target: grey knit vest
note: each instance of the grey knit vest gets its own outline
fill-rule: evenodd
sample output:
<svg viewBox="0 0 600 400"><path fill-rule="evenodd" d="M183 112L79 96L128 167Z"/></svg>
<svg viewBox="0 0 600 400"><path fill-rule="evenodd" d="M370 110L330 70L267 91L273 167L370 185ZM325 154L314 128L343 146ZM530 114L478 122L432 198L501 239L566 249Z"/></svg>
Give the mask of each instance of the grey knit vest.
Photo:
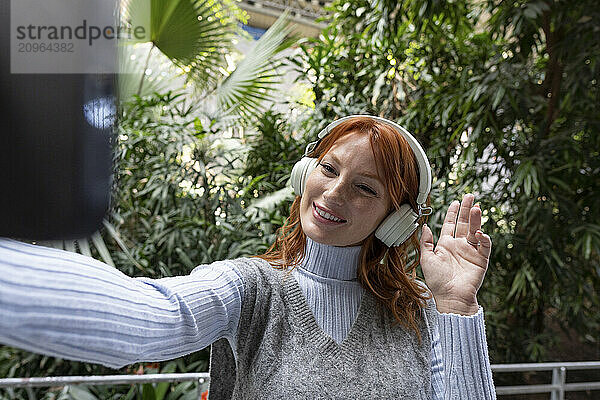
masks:
<svg viewBox="0 0 600 400"><path fill-rule="evenodd" d="M345 399L362 397L372 399L431 399L431 329L435 316L431 301L422 314L420 344L413 331L409 331L396 324L390 312L379 304L369 291L364 292L356 319L345 340L339 344L323 332L317 323L295 278L284 271L275 269L266 261L256 258L240 258L235 261L244 282L244 293L237 338L237 360L226 338L214 342L211 349L209 400L272 399Z"/></svg>

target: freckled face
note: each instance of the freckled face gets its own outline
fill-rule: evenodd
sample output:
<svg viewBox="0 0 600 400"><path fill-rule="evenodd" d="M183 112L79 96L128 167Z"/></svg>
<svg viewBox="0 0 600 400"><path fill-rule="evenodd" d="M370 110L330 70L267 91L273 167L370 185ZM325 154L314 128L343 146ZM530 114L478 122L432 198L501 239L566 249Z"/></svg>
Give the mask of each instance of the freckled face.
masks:
<svg viewBox="0 0 600 400"><path fill-rule="evenodd" d="M358 245L374 231L387 215L390 204L389 196L382 182L378 180L375 160L368 136L357 133L351 133L338 140L307 179L300 205L300 216L302 228L305 234L313 240L320 243L337 246L345 246Z"/></svg>

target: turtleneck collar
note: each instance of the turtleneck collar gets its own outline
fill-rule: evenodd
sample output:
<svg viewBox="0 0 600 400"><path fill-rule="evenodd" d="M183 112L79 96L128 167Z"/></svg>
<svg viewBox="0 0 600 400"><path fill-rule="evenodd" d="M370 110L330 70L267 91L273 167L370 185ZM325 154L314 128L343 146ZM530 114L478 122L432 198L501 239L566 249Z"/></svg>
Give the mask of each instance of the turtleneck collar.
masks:
<svg viewBox="0 0 600 400"><path fill-rule="evenodd" d="M305 255L300 267L316 275L327 278L342 280L355 280L357 277L357 270L361 248L361 246L340 247L322 244L314 241L307 236L306 238Z"/></svg>

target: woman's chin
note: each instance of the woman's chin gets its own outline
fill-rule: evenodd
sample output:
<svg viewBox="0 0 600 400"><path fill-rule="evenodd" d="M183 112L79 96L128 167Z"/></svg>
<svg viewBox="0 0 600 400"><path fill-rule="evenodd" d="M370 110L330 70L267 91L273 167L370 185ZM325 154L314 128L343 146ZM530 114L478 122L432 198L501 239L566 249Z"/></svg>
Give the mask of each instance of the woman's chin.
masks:
<svg viewBox="0 0 600 400"><path fill-rule="evenodd" d="M331 234L327 234L326 232L321 232L320 233L318 229L309 229L304 231L307 237L308 237L315 242L322 244L329 245L337 245L333 243L336 241L333 238Z"/></svg>

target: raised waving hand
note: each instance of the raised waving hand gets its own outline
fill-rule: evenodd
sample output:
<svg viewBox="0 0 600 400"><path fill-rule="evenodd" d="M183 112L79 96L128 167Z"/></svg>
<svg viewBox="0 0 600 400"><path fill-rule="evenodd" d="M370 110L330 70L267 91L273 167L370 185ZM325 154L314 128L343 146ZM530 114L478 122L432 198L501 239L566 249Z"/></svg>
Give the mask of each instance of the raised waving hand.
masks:
<svg viewBox="0 0 600 400"><path fill-rule="evenodd" d="M426 283L433 295L439 312L469 315L477 313L478 307L476 295L483 281L489 262L492 243L490 237L481 231L481 209L474 202L474 195L466 194L460 203L456 200L451 203L446 214L438 242L434 245L432 232L428 226L424 224L421 239L421 256L420 260Z"/></svg>

